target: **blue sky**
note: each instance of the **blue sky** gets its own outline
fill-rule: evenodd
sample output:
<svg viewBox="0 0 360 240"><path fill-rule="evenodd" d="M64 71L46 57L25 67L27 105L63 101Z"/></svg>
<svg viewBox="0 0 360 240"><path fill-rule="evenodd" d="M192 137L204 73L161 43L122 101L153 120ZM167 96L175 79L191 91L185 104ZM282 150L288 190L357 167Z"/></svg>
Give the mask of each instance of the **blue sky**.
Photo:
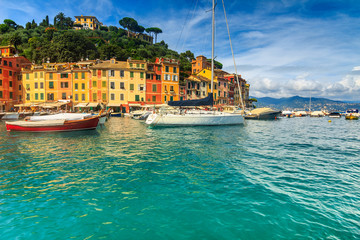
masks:
<svg viewBox="0 0 360 240"><path fill-rule="evenodd" d="M267 96L274 97L286 97L295 95L321 97L343 100L360 100L360 0L242 0L234 1L224 0L232 38L238 72L251 84L251 95L259 97ZM38 23L48 14L51 21L58 12L64 12L66 16L85 15L94 15L106 25L112 25L119 26L118 21L124 17L132 17L145 27L160 27L164 32L158 36L159 40L164 40L170 48L180 52L190 50L196 55L204 55L209 57L211 53L211 36L210 32L211 18L211 13L207 11L211 8L211 1L206 0L194 0L176 1L172 0L134 1L96 0L73 1L67 0L60 1L30 0L25 1L19 0L10 1L0 0L0 21L9 18L22 25L33 19ZM222 6L222 1L218 1L216 15L216 59L224 64L224 70L231 72L234 71Z"/></svg>

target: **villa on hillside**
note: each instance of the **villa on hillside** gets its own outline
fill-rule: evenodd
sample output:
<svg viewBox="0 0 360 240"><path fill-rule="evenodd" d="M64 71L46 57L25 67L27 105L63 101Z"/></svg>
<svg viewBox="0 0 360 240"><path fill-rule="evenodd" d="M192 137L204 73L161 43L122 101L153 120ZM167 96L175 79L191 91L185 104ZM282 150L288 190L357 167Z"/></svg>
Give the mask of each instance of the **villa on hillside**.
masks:
<svg viewBox="0 0 360 240"><path fill-rule="evenodd" d="M73 28L77 30L82 29L89 29L94 30L101 29L99 28L103 25L96 17L92 16L86 16L80 15L82 16L75 16L75 19L74 24L77 24L82 25L82 28L74 26L76 27Z"/></svg>

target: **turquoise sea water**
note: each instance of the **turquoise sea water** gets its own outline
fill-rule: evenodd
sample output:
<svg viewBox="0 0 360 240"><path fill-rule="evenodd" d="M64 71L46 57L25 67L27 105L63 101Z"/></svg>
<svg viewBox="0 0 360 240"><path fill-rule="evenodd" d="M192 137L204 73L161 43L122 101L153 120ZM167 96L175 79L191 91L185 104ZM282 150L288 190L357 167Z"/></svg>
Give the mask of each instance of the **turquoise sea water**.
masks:
<svg viewBox="0 0 360 240"><path fill-rule="evenodd" d="M102 127L95 131L68 133L6 133L4 123L0 123L0 239L194 239L360 239L360 121L347 121L343 119L334 119L330 124L327 118L307 118L281 119L277 121L248 121L245 126L170 128L150 129L138 121L126 118L112 118Z"/></svg>

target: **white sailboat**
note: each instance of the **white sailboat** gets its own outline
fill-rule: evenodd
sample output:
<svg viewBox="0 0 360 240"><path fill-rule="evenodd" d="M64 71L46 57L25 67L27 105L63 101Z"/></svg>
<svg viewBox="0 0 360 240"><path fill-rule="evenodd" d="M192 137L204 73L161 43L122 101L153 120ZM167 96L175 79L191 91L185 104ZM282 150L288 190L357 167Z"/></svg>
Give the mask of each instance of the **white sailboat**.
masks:
<svg viewBox="0 0 360 240"><path fill-rule="evenodd" d="M244 124L244 118L241 114L237 113L233 113L214 111L187 111L180 109L176 112L173 111L169 112L164 111L157 113L150 114L145 123L151 126L208 126L231 125ZM190 106L213 105L214 72L214 53L215 15L215 0L212 0L212 46L211 69L211 92L207 98L203 99L196 100L174 101L167 103L171 106ZM241 90L239 93L241 97ZM239 87L240 85L238 81Z"/></svg>

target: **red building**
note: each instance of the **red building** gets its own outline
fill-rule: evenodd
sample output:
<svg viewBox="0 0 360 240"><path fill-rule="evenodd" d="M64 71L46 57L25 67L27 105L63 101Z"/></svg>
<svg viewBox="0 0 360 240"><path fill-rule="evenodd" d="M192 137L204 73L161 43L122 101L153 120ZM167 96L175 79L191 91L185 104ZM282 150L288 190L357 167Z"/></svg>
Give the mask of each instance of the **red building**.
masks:
<svg viewBox="0 0 360 240"><path fill-rule="evenodd" d="M162 104L161 93L162 95L162 82L161 78L162 74L162 66L161 64L153 63L148 63L148 70L146 73L146 98L145 100L147 104Z"/></svg>
<svg viewBox="0 0 360 240"><path fill-rule="evenodd" d="M15 104L23 103L23 96L21 68L26 68L31 66L31 62L24 57L6 56L8 57L0 57L0 111L8 111L12 110Z"/></svg>

